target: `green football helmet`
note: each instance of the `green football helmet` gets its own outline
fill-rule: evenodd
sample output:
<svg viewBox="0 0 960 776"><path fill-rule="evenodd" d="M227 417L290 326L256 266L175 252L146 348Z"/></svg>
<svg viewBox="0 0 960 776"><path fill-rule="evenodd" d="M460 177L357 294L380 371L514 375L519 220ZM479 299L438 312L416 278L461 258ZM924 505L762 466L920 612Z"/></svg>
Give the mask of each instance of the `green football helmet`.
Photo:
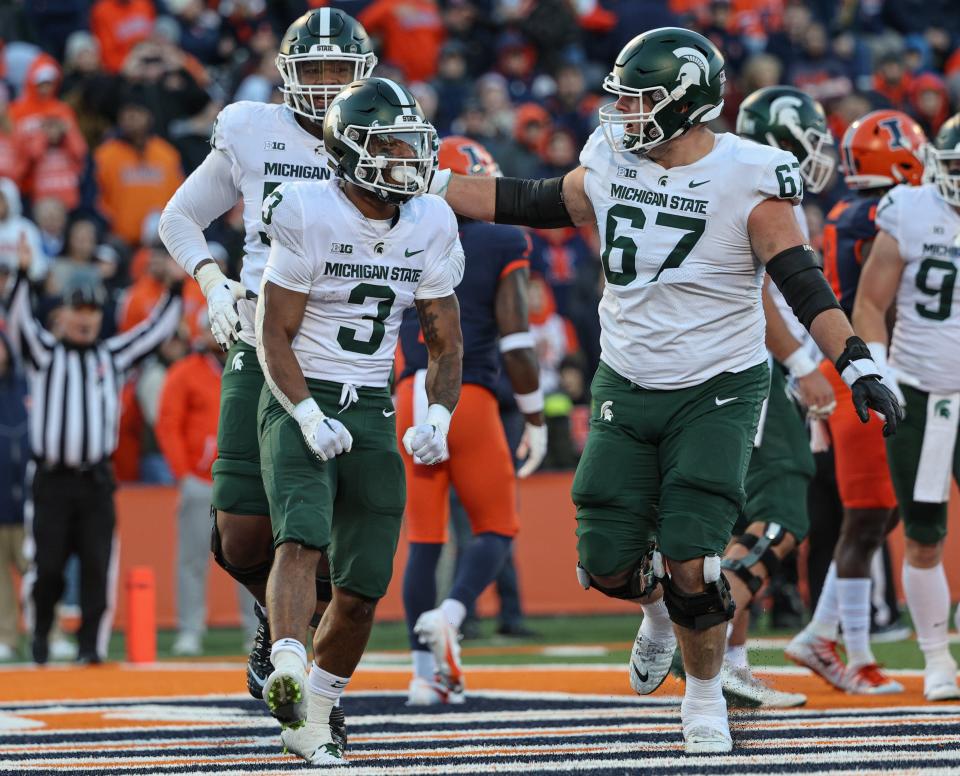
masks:
<svg viewBox="0 0 960 776"><path fill-rule="evenodd" d="M796 88L785 86L771 86L754 91L740 104L735 130L740 136L793 153L800 163L800 173L808 190L812 193L820 193L830 181L836 166L836 159L828 150L835 144L826 122L826 115L820 103Z"/></svg>
<svg viewBox="0 0 960 776"><path fill-rule="evenodd" d="M621 98L616 102L606 104L599 109L599 119L608 143L617 152L644 152L682 135L695 125L707 122L719 116L722 108L725 77L723 56L710 41L696 32L679 28L660 28L639 35L626 44L618 56L614 67L604 80L603 89ZM622 112L616 108L625 98L638 98L633 112Z"/></svg>
<svg viewBox="0 0 960 776"><path fill-rule="evenodd" d="M377 62L371 42L363 26L349 15L337 9L321 8L306 13L291 24L282 39L276 61L276 65L283 79L281 90L286 104L294 111L312 120L321 121L330 102L348 83L370 76Z"/></svg>
<svg viewBox="0 0 960 776"><path fill-rule="evenodd" d="M960 207L960 113L953 116L942 125L932 144L928 145L926 167L942 198L953 206Z"/></svg>
<svg viewBox="0 0 960 776"><path fill-rule="evenodd" d="M406 88L389 79L371 78L349 84L331 103L323 122L324 149L333 160L339 176L376 194L382 201L400 204L426 191L436 163L439 142L436 130L426 119L417 101Z"/></svg>

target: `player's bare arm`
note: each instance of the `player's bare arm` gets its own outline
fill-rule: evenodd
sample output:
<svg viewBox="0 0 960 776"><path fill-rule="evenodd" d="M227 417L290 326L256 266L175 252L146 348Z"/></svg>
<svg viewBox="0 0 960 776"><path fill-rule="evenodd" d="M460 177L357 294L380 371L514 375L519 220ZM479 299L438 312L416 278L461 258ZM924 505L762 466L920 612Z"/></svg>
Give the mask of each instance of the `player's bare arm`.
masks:
<svg viewBox="0 0 960 776"><path fill-rule="evenodd" d="M801 403L814 415L827 416L835 407L835 400L833 390L826 378L819 372L818 365L805 351L801 345L791 333L770 294L769 288L771 281L769 276L765 276L762 296L766 325L765 341L767 348L779 362L785 365L796 378L796 385Z"/></svg>
<svg viewBox="0 0 960 776"><path fill-rule="evenodd" d="M543 409L544 400L539 381L539 367L532 337L529 331L528 308L528 288L529 270L525 267L514 270L501 279L498 285L495 301L495 312L500 340L500 346L504 367L510 381L518 407L525 417L525 430L516 454L524 462L518 473L520 477L526 477L538 468L546 454L547 438Z"/></svg>
<svg viewBox="0 0 960 776"><path fill-rule="evenodd" d="M891 391L880 383L882 373L863 341L855 335L821 270L813 250L806 244L790 203L784 200L767 199L756 206L748 218L748 231L753 249L803 325L808 329L819 347L836 365L844 380L851 386L854 402L860 419L865 423L869 418L869 409L873 409L885 417L884 434L894 434L902 413L899 403Z"/></svg>
<svg viewBox="0 0 960 776"><path fill-rule="evenodd" d="M299 330L302 322L308 295L287 289L270 282L264 283L262 322L260 340L265 370L270 376L272 384L292 405L296 405L310 396L301 368L292 349L292 342Z"/></svg>
<svg viewBox="0 0 960 776"><path fill-rule="evenodd" d="M452 414L459 399L461 387L463 346L459 315L459 304L455 294L450 296L432 299L416 300L416 308L424 340L429 356L425 387L429 403L442 405Z"/></svg>
<svg viewBox="0 0 960 776"><path fill-rule="evenodd" d="M853 325L855 330L866 342L887 344L888 339L886 321L887 312L895 300L904 266L896 240L888 232L880 231L873 244L862 271L853 309Z"/></svg>
<svg viewBox="0 0 960 776"><path fill-rule="evenodd" d="M595 222L595 214L584 187L585 167L578 167L561 178L544 179L491 178L451 174L444 190L442 183L435 189L443 195L453 210L463 216L484 221L542 228L552 228L586 224Z"/></svg>

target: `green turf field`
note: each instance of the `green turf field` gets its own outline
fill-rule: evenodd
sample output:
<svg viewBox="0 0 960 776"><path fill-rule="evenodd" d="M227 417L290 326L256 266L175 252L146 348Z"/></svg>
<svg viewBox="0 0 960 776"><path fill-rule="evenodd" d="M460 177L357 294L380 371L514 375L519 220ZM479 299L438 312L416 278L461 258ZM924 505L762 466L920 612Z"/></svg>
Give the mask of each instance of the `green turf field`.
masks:
<svg viewBox="0 0 960 776"><path fill-rule="evenodd" d="M520 664L550 662L604 663L626 662L639 620L636 616L604 616L529 617L528 624L538 637L523 639L502 637L495 634L495 624L492 620L480 622L480 638L464 640L465 664ZM890 668L922 668L922 658L914 639L900 642L873 644L874 651L879 661ZM401 652L407 649L406 626L401 622L380 622L375 625L367 653ZM240 658L244 655L241 630L237 629L213 629L207 633L204 644L206 657L223 657ZM781 648L751 649L751 662L756 665L787 665ZM161 631L158 635L158 657L165 660L172 657L170 650L176 634L172 631ZM790 638L792 632L767 628L762 619L751 635L757 638ZM118 632L111 640L109 655L110 660L123 660L125 655L124 635ZM603 645L589 654L578 653L568 654L550 648L560 645L577 646ZM472 648L506 648L502 655L482 649L480 654L471 654ZM509 647L533 647L530 651L512 652ZM29 656L29 644L24 640L21 654ZM955 645L954 652L960 659L960 650ZM546 652L540 651L537 647L546 647Z"/></svg>

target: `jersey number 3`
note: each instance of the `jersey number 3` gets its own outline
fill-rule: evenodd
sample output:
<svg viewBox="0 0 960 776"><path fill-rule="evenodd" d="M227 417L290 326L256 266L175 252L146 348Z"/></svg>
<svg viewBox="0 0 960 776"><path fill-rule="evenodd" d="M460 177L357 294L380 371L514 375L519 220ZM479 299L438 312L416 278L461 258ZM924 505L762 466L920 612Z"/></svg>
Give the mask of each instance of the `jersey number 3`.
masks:
<svg viewBox="0 0 960 776"><path fill-rule="evenodd" d="M361 319L371 321L372 331L369 340L358 340L356 330L342 325L338 332L337 341L343 350L368 355L374 354L380 346L385 336L385 322L390 313L396 297L394 291L388 286L365 283L361 283L352 289L347 301L351 304L363 306L368 298L380 299L375 315L363 314Z"/></svg>
<svg viewBox="0 0 960 776"><path fill-rule="evenodd" d="M646 214L642 209L628 205L618 204L609 208L606 219L605 230L605 246L601 258L606 281L612 285L627 286L637 278L636 256L638 247L634 238L628 234L617 234L619 220L628 220L632 229L640 232L646 225ZM664 270L679 267L693 249L705 230L707 220L658 211L654 222L659 226L664 226L684 232L676 244L648 283L656 282ZM621 249L621 270L617 271L611 268L610 256L613 249Z"/></svg>

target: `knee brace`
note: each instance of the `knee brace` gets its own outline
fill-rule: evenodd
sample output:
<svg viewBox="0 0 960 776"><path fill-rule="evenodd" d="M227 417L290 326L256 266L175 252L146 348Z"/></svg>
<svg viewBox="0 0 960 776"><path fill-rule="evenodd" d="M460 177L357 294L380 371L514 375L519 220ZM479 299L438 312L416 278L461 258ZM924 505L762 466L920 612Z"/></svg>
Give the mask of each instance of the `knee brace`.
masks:
<svg viewBox="0 0 960 776"><path fill-rule="evenodd" d="M211 538L211 551L217 564L222 568L236 581L244 585L266 584L272 565L272 560L247 568L239 568L226 561L223 553L221 539L216 519L216 508L211 506L212 527Z"/></svg>
<svg viewBox="0 0 960 776"><path fill-rule="evenodd" d="M752 595L756 594L764 582L763 578L753 573L750 569L759 562L766 568L768 578L774 575L780 568L781 560L771 549L782 542L787 533L778 523L769 522L764 525L764 532L760 537L746 532L734 541L748 550L745 556L735 559L722 559L722 568L736 574L748 587Z"/></svg>
<svg viewBox="0 0 960 776"><path fill-rule="evenodd" d="M654 547L638 561L628 574L626 581L618 587L606 587L599 584L578 562L576 571L579 583L585 590L592 587L607 596L631 601L648 596L655 588L663 574L662 556Z"/></svg>
<svg viewBox="0 0 960 776"><path fill-rule="evenodd" d="M735 611L735 605L731 595L729 585L721 572L719 556L704 557L704 577L706 588L705 592L689 594L679 590L670 578L666 577L661 580L664 587L664 599L671 621L683 627L697 631L704 630L732 619Z"/></svg>

